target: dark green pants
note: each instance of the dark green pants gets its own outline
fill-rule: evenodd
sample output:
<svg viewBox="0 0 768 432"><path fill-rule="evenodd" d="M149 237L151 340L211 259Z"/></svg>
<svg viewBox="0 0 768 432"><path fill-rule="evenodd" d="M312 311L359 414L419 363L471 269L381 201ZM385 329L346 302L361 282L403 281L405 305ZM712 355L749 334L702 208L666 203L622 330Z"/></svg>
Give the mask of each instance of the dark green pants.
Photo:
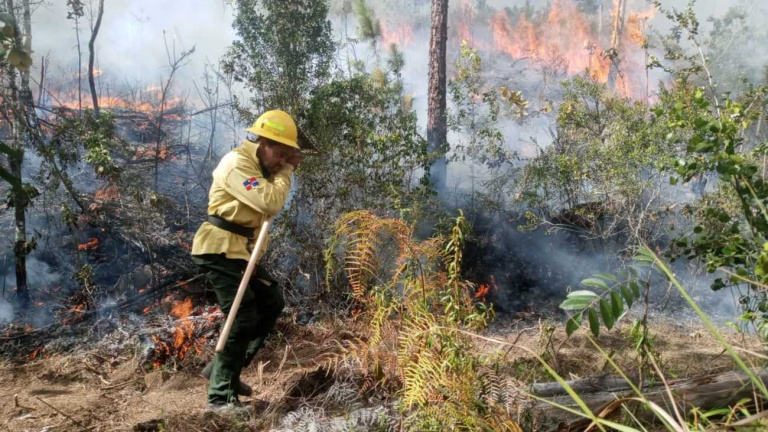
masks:
<svg viewBox="0 0 768 432"><path fill-rule="evenodd" d="M267 336L272 330L285 305L279 286L259 265L255 274L251 279L243 298L223 351L216 354L214 365L210 379L208 393L208 402L216 404L228 403L237 400L236 385L239 381L241 370L249 364L263 344ZM193 261L204 271L214 289L221 310L227 315L233 303L240 283L247 264L246 260L228 259L223 255L208 254L193 256ZM269 286L258 279L272 282Z"/></svg>

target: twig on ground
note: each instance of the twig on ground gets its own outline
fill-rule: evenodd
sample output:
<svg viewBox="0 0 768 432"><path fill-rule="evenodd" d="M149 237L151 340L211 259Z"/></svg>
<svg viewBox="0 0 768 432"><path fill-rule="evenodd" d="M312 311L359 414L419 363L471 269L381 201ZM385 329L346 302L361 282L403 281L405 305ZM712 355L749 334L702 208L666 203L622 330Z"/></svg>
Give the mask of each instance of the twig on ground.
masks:
<svg viewBox="0 0 768 432"><path fill-rule="evenodd" d="M282 371L282 369L287 359L288 353L290 346L291 345L286 345L284 352L284 354L278 369L277 375L279 376Z"/></svg>
<svg viewBox="0 0 768 432"><path fill-rule="evenodd" d="M45 401L39 397L35 398L58 413L62 415L71 421L80 428L85 431L89 431L92 429L86 427L81 423L62 411Z"/></svg>
<svg viewBox="0 0 768 432"><path fill-rule="evenodd" d="M14 405L16 408L20 408L28 410L32 410L33 411L37 409L33 407L29 407L21 405L19 402L18 394L15 394L14 397Z"/></svg>

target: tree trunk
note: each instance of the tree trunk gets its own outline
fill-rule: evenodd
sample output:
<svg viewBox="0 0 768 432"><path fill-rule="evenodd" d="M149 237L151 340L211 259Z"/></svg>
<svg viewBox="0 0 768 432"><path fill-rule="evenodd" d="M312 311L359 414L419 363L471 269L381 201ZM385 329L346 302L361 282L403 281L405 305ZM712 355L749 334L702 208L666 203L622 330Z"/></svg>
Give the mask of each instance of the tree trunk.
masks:
<svg viewBox="0 0 768 432"><path fill-rule="evenodd" d="M432 166L430 176L438 191L444 190L446 178L446 162L445 154L447 147L446 89L446 67L448 0L432 0L431 21L430 55L429 62L428 115L427 132L428 150L441 155Z"/></svg>
<svg viewBox="0 0 768 432"><path fill-rule="evenodd" d="M91 37L89 41L89 62L88 77L91 95L94 109L94 113L97 118L99 115L98 97L95 84L94 75L95 45L95 41L99 31L104 10L104 0L100 0L96 23L92 31Z"/></svg>
<svg viewBox="0 0 768 432"><path fill-rule="evenodd" d="M11 151L8 155L8 162L10 174L13 179L11 196L13 201L15 234L14 245L14 263L16 282L16 299L19 309L23 311L29 307L30 299L27 284L26 257L29 250L27 242L25 213L28 203L28 197L23 186L22 168L27 128L25 124L28 116L25 107L26 96L31 97L31 93L24 95L25 89L29 90L29 72L21 72L21 88L17 85L16 70L8 64L6 71L8 78L10 98L8 103L12 105L14 113L13 120L10 124L12 141L11 146ZM24 28L27 38L24 42L23 48L27 50L31 49L31 17L29 5L29 0L23 0L23 20ZM5 0L6 12L15 20L15 6L13 0ZM17 24L14 30L15 36L12 44L17 47L22 47L22 38Z"/></svg>
<svg viewBox="0 0 768 432"><path fill-rule="evenodd" d="M28 204L27 196L21 184L12 189L12 193L14 204L15 239L14 246L14 263L16 283L16 299L17 305L21 311L28 309L30 302L30 298L28 290L27 281L26 256L28 252L26 229L25 211ZM23 152L17 156L9 157L9 164L12 175L19 179L22 179L22 172Z"/></svg>
<svg viewBox="0 0 768 432"><path fill-rule="evenodd" d="M669 381L669 387L681 412L685 412L693 406L702 411L731 406L744 398L752 400L759 391L753 386L745 373L741 371L731 371L714 375ZM626 381L620 378L610 378L599 377L571 381L567 382L596 415L605 411L605 417L610 418L612 414L621 414L618 400L635 397L636 396ZM533 384L532 393L547 398L556 403L578 410L579 408L559 383ZM544 402L540 402L534 410L548 418L558 418L571 424L560 430L582 430L589 422L584 423L581 417L569 413ZM658 381L656 385L643 387L642 392L648 400L671 411L667 389ZM752 372L764 383L768 383L768 369L757 369ZM636 414L651 421L654 416L648 409L638 409ZM625 403L637 406L636 402L627 401Z"/></svg>
<svg viewBox="0 0 768 432"><path fill-rule="evenodd" d="M626 9L626 4L627 0L618 0L615 13L612 34L610 54L611 56L611 64L608 79L609 88L615 90L617 86L619 71L620 59L621 41L624 30L624 24Z"/></svg>
<svg viewBox="0 0 768 432"><path fill-rule="evenodd" d="M79 17L75 15L75 26L77 47L78 57L78 69L77 73L78 81L78 115L82 115L82 52L79 31L80 33L79 24Z"/></svg>

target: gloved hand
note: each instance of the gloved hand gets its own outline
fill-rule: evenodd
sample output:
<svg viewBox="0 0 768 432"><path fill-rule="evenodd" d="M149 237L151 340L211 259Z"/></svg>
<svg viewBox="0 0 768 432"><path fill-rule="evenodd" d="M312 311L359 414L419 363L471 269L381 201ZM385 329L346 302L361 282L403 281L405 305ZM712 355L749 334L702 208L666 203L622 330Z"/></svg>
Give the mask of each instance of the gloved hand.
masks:
<svg viewBox="0 0 768 432"><path fill-rule="evenodd" d="M294 170L297 169L302 159L302 155L300 151L297 150L288 158L287 163L290 164L294 167Z"/></svg>

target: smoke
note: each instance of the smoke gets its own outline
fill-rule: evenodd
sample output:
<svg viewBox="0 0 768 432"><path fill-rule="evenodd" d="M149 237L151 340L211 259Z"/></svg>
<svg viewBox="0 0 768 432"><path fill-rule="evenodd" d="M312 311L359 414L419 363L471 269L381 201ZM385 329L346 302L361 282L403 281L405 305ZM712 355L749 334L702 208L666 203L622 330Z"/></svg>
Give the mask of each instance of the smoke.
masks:
<svg viewBox="0 0 768 432"><path fill-rule="evenodd" d="M497 300L505 310L521 310L545 298L556 300L564 298L566 286L579 287L579 281L597 272L612 271L620 265L621 243L595 246L595 242L564 233L547 234L542 231L521 234L516 228L518 221L497 220L476 223L473 230L483 236L482 244L471 245L466 254L471 260L474 280L488 284L491 275L500 288ZM717 68L726 72L736 70L755 84L762 80L768 43L763 24L768 18L764 2L752 0L732 0L728 1L700 0L694 7L701 24L699 38L703 45L721 49L728 54L711 58ZM535 104L537 95L543 94L557 106L560 95L559 80L573 74L571 70L547 84L528 60L515 59L494 44L489 31L491 19L500 10L528 5L540 10L546 2L488 1L450 1L448 57L450 79L461 39L462 5L469 4L485 18L474 20L471 34L483 60L484 76L489 87L505 86L520 91ZM407 34L411 35L403 49L405 56L404 78L407 90L414 96L414 106L425 129L428 71L429 15L417 12L400 25L408 27ZM679 278L705 310L723 320L732 319L737 310L738 293L712 292L709 287L716 276L702 273L694 264L680 261L674 265ZM476 208L467 197L485 191L483 185L497 174L482 166L470 163L451 162L448 166L448 191L441 196L450 207L470 209ZM551 114L537 117L523 126L510 119L502 119L499 128L503 135L507 149L529 159L537 154L536 145L547 147L556 118ZM746 41L732 17L722 22L733 23L733 28L719 28L721 43L709 36L716 27L710 17L723 18L735 6L746 12L746 23L751 29ZM676 293L669 290L663 280L654 280L654 307L677 313L684 307ZM635 68L631 86L645 90L645 73L643 52L637 44L635 56L627 66ZM672 29L673 24L663 14L656 14L646 24L663 36ZM377 11L382 21L403 12L386 1ZM681 188L672 188L664 198L678 203L682 195L690 201L692 195ZM662 71L651 71L649 86L652 98L656 83L670 79ZM628 13L648 9L648 2L628 0ZM662 1L665 7L686 8L687 0ZM454 144L468 138L456 132L449 134L449 141ZM604 1L606 21L610 21L610 11L614 2ZM732 89L732 83L724 81L720 90ZM579 50L574 47L572 55L579 55ZM521 35L512 33L509 37L516 38Z"/></svg>
<svg viewBox="0 0 768 432"><path fill-rule="evenodd" d="M62 279L60 274L51 267L48 263L37 258L33 255L27 255L27 282L30 287L47 287L54 286L60 283ZM4 269L5 274L4 278L3 285L10 288L16 286L16 277L13 265L13 260L11 257Z"/></svg>
<svg viewBox="0 0 768 432"><path fill-rule="evenodd" d="M112 94L122 85L128 83L159 84L161 78L169 73L164 37L171 52L175 49L177 55L196 46L196 51L188 65L179 71L178 87L188 91L193 88L191 80L199 78L207 61L217 63L235 37L235 33L232 27L233 11L224 1L193 0L181 2L142 0L106 0L102 24L96 41L97 57L96 68L103 72L96 79L103 94L111 87ZM74 20L67 20L67 7L65 1L47 2L33 13L33 40L34 58L33 77L39 77L40 56L50 56L50 76L63 75L76 76L78 52ZM87 71L90 15L88 11L79 22L83 72ZM93 1L94 13L98 3ZM83 78L84 90L88 81Z"/></svg>
<svg viewBox="0 0 768 432"><path fill-rule="evenodd" d="M202 75L206 61L217 63L236 36L232 26L233 12L226 2L203 0L178 1L130 0L110 0L105 3L105 12L97 43L97 68L103 72L96 79L101 92L114 94L123 86L157 84L169 71L164 35L169 47L178 53L196 47L190 63L180 70L175 88L195 99L194 82ZM565 287L595 272L610 270L616 259L613 249L585 251L568 236L547 235L543 233L523 234L516 230L513 222L506 221L487 228L496 231L493 247L483 251L497 257L497 261L485 267L490 275L507 288L510 298L507 307L514 310L516 290L525 289L532 293L543 291L552 296L563 295ZM421 128L426 131L429 47L429 3L398 0L376 2L368 0L383 23L386 39L400 42L405 60L403 75L406 93L412 95ZM74 77L77 69L77 41L73 20L67 20L66 1L57 1L40 7L33 15L33 44L35 63L32 74L35 78L40 76L40 56L49 56L48 78ZM556 103L560 89L557 81L544 83L527 62L519 63L505 52L481 50L488 86L506 85L512 89L525 91L525 96L534 101L537 94ZM547 2L519 0L450 1L450 21L448 50L449 78L458 53L461 40L457 24L464 2L488 15L476 19L474 31L478 38L490 38L490 20L493 15L483 5L498 11L528 5L541 9ZM509 150L528 158L536 155L533 141L544 147L549 142L554 115L538 117L522 126L510 119L503 120L499 127ZM696 10L702 22L702 35L713 27L706 17L723 16L732 6L740 6L749 12L746 20L756 29L767 20L766 6L763 0L698 0ZM455 195L448 195L459 208L467 203L457 198L464 192L482 191L483 180L492 179L493 173L480 166L467 163L450 163L448 169L448 184ZM736 43L728 47L732 57L747 63L751 77L762 67L768 48L764 31L748 45ZM32 254L29 264L31 287L61 283L60 274ZM337 40L357 37L355 15L350 13L346 22L338 14L331 17ZM376 57L368 44L361 42L339 54L365 60L370 69L376 66ZM88 15L80 21L80 42L83 68L87 66ZM665 17L657 15L648 24L664 34L672 27ZM664 0L665 5L683 8L687 0ZM380 66L386 65L387 47L379 46ZM647 8L645 0L630 1L632 7ZM456 142L466 138L453 133L449 140ZM12 271L6 277L5 283L14 286ZM0 304L0 319L10 310ZM613 1L604 1L606 9L610 10ZM707 285L699 277L695 285ZM515 257L510 262L500 257ZM652 76L654 82L664 77Z"/></svg>
<svg viewBox="0 0 768 432"><path fill-rule="evenodd" d="M14 309L12 304L3 299L0 299L0 325L12 321L14 316Z"/></svg>
<svg viewBox="0 0 768 432"><path fill-rule="evenodd" d="M27 256L27 277L28 286L34 289L42 287L51 287L61 282L61 275L55 271L46 263L37 259L32 256ZM4 297L0 299L0 324L13 321L15 310L11 303L15 292L13 289L16 285L16 280L13 263L13 258L5 260L11 264L3 267L4 276L2 284L5 288L4 293ZM50 316L40 313L29 317L35 322L39 324L44 324L50 322Z"/></svg>

